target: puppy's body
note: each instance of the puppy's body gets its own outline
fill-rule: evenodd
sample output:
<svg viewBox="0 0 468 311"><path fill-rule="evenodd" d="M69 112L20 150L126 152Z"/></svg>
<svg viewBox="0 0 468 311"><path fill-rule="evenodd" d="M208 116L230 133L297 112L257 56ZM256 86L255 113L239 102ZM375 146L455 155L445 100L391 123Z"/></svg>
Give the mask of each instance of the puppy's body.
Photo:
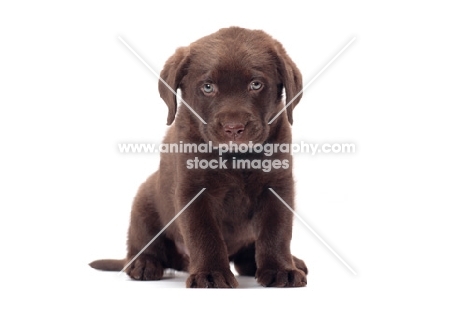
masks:
<svg viewBox="0 0 468 311"><path fill-rule="evenodd" d="M256 276L259 283L265 286L305 286L307 269L304 263L291 255L290 248L293 214L270 192L270 187L281 196L289 205L293 207L294 187L292 172L292 157L287 153L278 153L268 156L262 153L226 153L220 158L217 149L210 153L175 153L161 155L160 169L141 186L133 204L128 235L128 252L125 260L100 260L90 263L92 267L105 270L120 270L185 206L204 188L207 189L125 270L131 278L141 280L161 279L165 268L187 271L191 274L187 281L187 287L237 287L237 281L230 270L229 261L233 261L238 272L242 275ZM184 99L208 124L204 124L185 105L178 107L175 95L162 83L158 86L161 96L169 107L168 124L172 124L164 140L166 144L192 143L201 144L212 142L214 146L231 142L261 144L270 143L291 144L292 111L300 96L271 125L267 124L284 106L282 93L285 88L288 101L302 89L301 74L279 43L263 32L232 27L203 38L184 48L179 48L166 64L160 76L174 89L180 88ZM233 159L278 161L289 164L266 172L261 169L240 169L231 167ZM187 161L195 158L208 160L226 160L226 169L187 169Z"/></svg>

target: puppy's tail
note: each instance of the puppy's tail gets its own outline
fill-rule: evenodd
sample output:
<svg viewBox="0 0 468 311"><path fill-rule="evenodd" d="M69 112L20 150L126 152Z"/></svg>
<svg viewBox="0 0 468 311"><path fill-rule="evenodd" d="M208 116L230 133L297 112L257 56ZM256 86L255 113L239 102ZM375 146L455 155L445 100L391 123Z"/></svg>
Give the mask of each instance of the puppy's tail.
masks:
<svg viewBox="0 0 468 311"><path fill-rule="evenodd" d="M118 260L116 259L100 259L102 260L97 260L90 263L89 264L92 268L100 270L109 271L120 271L125 267L127 260L125 259Z"/></svg>

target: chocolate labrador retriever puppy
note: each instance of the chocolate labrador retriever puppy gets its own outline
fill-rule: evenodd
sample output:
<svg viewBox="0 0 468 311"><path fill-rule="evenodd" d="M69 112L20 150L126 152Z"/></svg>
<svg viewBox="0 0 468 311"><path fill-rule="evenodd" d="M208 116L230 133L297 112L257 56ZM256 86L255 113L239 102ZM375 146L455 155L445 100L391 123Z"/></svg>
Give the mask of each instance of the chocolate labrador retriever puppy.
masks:
<svg viewBox="0 0 468 311"><path fill-rule="evenodd" d="M160 280L165 269L189 271L186 287L217 288L237 287L238 283L230 269L231 261L240 275L255 276L260 285L279 287L298 287L306 285L307 268L303 261L291 255L290 244L292 233L293 215L269 189L274 190L289 206L294 206L294 183L292 173L292 159L290 153L280 152L269 154L250 150L242 152L236 147L249 144L260 147L270 144L291 144L292 111L299 101L300 96L277 118L269 125L270 120L284 108L283 89L288 102L302 90L301 74L280 43L262 31L231 27L202 38L188 46L179 48L167 61L160 76L173 90L181 89L182 97L198 116L185 105L178 105L176 96L163 82L159 81L159 92L169 109L167 122L170 126L164 140L164 144L210 144L214 147L210 150L161 154L160 168L142 184L134 200L127 242L128 252L125 260L97 260L90 264L93 268L113 271L122 270L128 263L125 272L134 280ZM186 206L187 207L139 257L133 258ZM277 163L268 169L258 163ZM187 205L203 188L206 188L191 204ZM240 160L245 161L243 166L235 165ZM218 152L228 144L223 153Z"/></svg>

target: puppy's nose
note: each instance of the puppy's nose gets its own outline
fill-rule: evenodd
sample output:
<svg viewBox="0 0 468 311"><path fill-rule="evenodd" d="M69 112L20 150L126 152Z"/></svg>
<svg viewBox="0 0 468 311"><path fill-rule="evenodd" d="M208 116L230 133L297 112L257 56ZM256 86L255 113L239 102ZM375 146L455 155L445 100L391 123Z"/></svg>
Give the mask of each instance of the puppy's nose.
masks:
<svg viewBox="0 0 468 311"><path fill-rule="evenodd" d="M242 123L238 123L230 122L224 124L224 130L226 135L230 138L239 138L242 134L245 128L243 124Z"/></svg>

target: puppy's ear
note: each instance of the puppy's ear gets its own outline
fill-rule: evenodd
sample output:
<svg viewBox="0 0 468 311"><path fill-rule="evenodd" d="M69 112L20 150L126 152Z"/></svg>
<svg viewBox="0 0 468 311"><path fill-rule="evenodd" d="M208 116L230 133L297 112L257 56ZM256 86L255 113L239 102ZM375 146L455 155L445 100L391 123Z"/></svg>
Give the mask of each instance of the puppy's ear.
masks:
<svg viewBox="0 0 468 311"><path fill-rule="evenodd" d="M276 52L279 64L278 66L279 70L280 77L286 92L286 105L301 91L303 86L302 81L302 77L301 73L295 64L287 54L283 46L277 41L276 48ZM292 126L293 123L293 116L292 112L295 107L299 102L302 96L302 92L300 95L296 97L292 103L287 107L287 116L289 121Z"/></svg>
<svg viewBox="0 0 468 311"><path fill-rule="evenodd" d="M158 87L160 96L165 102L168 107L168 112L167 125L170 125L174 121L177 109L177 98L173 91L176 92L183 77L185 76L189 62L189 47L180 47L176 51L166 62L163 69L160 74L161 79L165 81L163 83L160 79Z"/></svg>

